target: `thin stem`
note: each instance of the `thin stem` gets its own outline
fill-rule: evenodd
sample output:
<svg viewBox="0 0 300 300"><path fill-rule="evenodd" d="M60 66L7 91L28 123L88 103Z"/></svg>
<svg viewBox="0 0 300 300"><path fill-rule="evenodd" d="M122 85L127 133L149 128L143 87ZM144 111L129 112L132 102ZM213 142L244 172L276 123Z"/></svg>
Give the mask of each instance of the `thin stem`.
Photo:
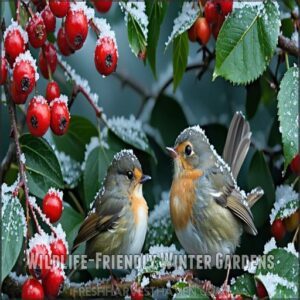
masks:
<svg viewBox="0 0 300 300"><path fill-rule="evenodd" d="M278 39L278 46L283 50L296 57L300 57L300 50L297 45L294 41L288 38L283 36L284 35L280 35Z"/></svg>
<svg viewBox="0 0 300 300"><path fill-rule="evenodd" d="M299 225L296 230L292 240L292 243L295 243L297 240L297 236L299 231L300 225Z"/></svg>
<svg viewBox="0 0 300 300"><path fill-rule="evenodd" d="M289 61L288 54L289 53L285 52L285 61L287 70L289 70L290 66L289 65Z"/></svg>
<svg viewBox="0 0 300 300"><path fill-rule="evenodd" d="M97 37L98 38L101 32L101 31L97 26L93 20L91 19L89 22L89 24L93 31L96 33Z"/></svg>
<svg viewBox="0 0 300 300"><path fill-rule="evenodd" d="M77 198L75 196L73 192L72 191L68 191L68 193L70 197L74 203L79 212L80 212L84 217L85 213Z"/></svg>
<svg viewBox="0 0 300 300"><path fill-rule="evenodd" d="M52 77L52 72L50 66L50 64L48 62L47 57L46 59L45 49L46 48L42 47L42 54L47 66L49 80L51 81L53 80Z"/></svg>

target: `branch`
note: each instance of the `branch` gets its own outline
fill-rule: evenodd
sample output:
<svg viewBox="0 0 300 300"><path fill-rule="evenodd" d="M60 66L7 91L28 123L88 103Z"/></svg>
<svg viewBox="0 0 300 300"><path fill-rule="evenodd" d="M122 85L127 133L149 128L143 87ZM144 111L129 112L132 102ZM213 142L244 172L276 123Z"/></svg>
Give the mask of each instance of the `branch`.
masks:
<svg viewBox="0 0 300 300"><path fill-rule="evenodd" d="M279 48L280 48L285 51L289 54L294 56L296 57L300 57L300 50L297 46L295 42L288 38L281 35L280 35L278 39L278 44Z"/></svg>
<svg viewBox="0 0 300 300"><path fill-rule="evenodd" d="M113 289L111 282L109 280L96 283L87 284L83 285L73 284L72 283L65 286L62 292L59 296L63 298L73 298L96 297L114 297L119 298L127 296L130 292L130 288L133 282L126 282L122 281L116 284ZM149 292L151 293L153 289L166 288L167 284L169 283L173 284L183 279L183 276L164 275L158 278L151 278L149 284L144 289L145 293ZM8 276L4 281L2 288L2 292L6 294L10 297L17 297L17 298L21 296L21 283L16 281L12 278ZM193 278L192 273L188 273L184 278L186 282L190 284L191 286L195 286L203 289L205 282ZM213 294L218 289L212 286L212 290L209 292ZM172 290L169 288L170 294Z"/></svg>

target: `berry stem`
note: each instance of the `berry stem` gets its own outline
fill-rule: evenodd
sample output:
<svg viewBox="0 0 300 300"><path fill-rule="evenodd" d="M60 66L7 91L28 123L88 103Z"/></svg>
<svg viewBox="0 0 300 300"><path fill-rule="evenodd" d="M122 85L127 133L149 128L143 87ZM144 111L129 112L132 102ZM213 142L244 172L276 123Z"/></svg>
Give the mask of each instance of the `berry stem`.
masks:
<svg viewBox="0 0 300 300"><path fill-rule="evenodd" d="M47 57L46 59L45 49L46 48L42 47L42 54L44 59L45 59L47 66L48 74L50 82L51 81L53 80L52 74L51 70L50 65L48 62Z"/></svg>
<svg viewBox="0 0 300 300"><path fill-rule="evenodd" d="M299 225L296 230L292 240L293 245L297 240L297 236L300 228L300 225Z"/></svg>
<svg viewBox="0 0 300 300"><path fill-rule="evenodd" d="M27 4L23 1L21 1L22 4L25 8L27 12L30 16L32 19L34 16L34 14L32 10L29 6L29 4Z"/></svg>
<svg viewBox="0 0 300 300"><path fill-rule="evenodd" d="M16 20L19 25L20 25L20 0L17 0L17 4L16 15Z"/></svg>
<svg viewBox="0 0 300 300"><path fill-rule="evenodd" d="M97 26L92 19L89 21L89 24L93 31L96 33L96 34L98 38L100 34L101 32L101 31Z"/></svg>

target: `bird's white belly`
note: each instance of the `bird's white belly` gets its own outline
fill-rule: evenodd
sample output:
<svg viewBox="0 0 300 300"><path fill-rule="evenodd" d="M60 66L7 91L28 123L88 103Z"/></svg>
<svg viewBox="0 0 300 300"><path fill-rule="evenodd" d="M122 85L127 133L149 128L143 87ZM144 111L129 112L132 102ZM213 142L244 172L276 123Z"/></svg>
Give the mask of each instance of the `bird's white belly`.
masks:
<svg viewBox="0 0 300 300"><path fill-rule="evenodd" d="M138 225L135 224L133 228L128 234L128 242L125 248L122 252L122 253L131 254L140 254L145 240L147 230L147 226L148 212L142 206L139 210L139 221Z"/></svg>

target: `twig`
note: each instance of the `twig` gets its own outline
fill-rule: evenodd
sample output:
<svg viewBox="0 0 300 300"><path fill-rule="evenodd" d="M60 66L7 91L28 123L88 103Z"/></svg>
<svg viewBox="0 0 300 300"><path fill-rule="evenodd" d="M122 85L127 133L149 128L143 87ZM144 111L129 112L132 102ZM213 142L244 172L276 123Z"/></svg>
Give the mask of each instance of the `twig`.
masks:
<svg viewBox="0 0 300 300"><path fill-rule="evenodd" d="M295 42L288 38L283 36L284 35L280 35L278 39L278 46L283 50L287 52L287 53L296 57L300 57L300 50L297 46Z"/></svg>
<svg viewBox="0 0 300 300"><path fill-rule="evenodd" d="M85 213L82 207L72 191L68 191L68 193L70 197L74 203L81 215L82 214L84 217L85 215Z"/></svg>
<svg viewBox="0 0 300 300"><path fill-rule="evenodd" d="M297 240L297 236L299 231L300 226L298 226L293 237L292 241L293 245Z"/></svg>

